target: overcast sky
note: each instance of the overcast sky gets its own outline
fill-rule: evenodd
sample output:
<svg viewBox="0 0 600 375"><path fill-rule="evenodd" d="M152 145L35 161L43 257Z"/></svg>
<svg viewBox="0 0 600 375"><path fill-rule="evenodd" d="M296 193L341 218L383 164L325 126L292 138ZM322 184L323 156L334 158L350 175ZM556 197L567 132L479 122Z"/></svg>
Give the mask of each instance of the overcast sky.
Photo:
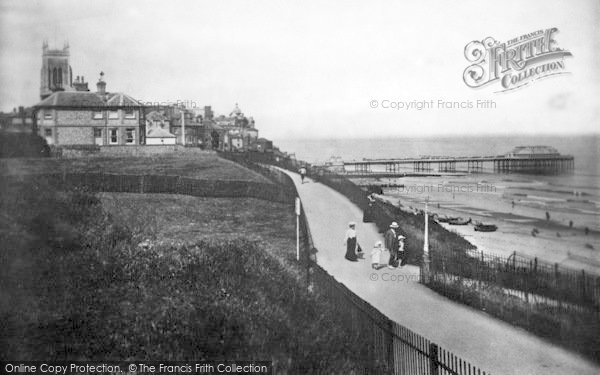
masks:
<svg viewBox="0 0 600 375"><path fill-rule="evenodd" d="M236 102L247 115L253 116L262 135L274 139L297 138L409 136L444 135L467 133L597 133L600 120L600 0L480 1L205 1L0 1L0 110L7 111L19 105L30 106L39 101L42 42L47 39L52 47L62 48L65 39L70 42L72 74L85 76L94 90L99 71L104 71L108 90L124 92L142 101L183 101L196 106L212 105L217 114L228 114ZM463 55L466 43L491 36L502 42L536 30L552 27L560 29L555 38L559 47L571 51L574 56L565 60L567 74L543 79L513 92L495 93L500 86L472 89L463 84L462 74L469 64ZM426 100L473 101L494 100L496 109L421 110L401 111L371 107L369 102Z"/></svg>

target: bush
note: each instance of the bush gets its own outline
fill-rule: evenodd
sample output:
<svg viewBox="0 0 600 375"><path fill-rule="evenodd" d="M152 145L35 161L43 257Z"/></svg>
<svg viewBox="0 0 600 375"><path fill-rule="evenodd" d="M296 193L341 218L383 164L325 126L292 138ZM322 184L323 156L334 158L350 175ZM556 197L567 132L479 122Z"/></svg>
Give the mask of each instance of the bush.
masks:
<svg viewBox="0 0 600 375"><path fill-rule="evenodd" d="M332 304L318 295L309 294L280 262L262 250L260 243L244 240L196 243L185 245L134 246L130 229L115 224L109 215L103 214L94 195L84 190L55 191L41 181L4 186L3 213L15 219L12 223L1 222L0 240L4 244L0 260L3 269L0 279L8 303L0 304L0 335L1 359L96 360L116 359L131 360L271 360L281 368L295 373L318 372L351 372L353 354L360 343L346 336L344 329L337 321ZM68 243L57 242L57 237L70 238Z"/></svg>
<svg viewBox="0 0 600 375"><path fill-rule="evenodd" d="M38 135L29 133L9 133L4 131L0 131L0 158L17 157L45 157L50 155L50 148L44 139Z"/></svg>

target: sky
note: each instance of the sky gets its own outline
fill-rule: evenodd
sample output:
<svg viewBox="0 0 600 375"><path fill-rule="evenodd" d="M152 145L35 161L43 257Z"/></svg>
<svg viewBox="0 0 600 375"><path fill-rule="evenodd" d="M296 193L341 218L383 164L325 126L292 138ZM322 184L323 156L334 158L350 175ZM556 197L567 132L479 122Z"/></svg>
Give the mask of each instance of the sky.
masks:
<svg viewBox="0 0 600 375"><path fill-rule="evenodd" d="M456 135L467 134L566 134L599 133L600 113L600 0L464 1L242 1L66 1L0 0L0 110L9 111L20 105L31 106L38 102L43 39L48 40L51 48L62 48L64 41L69 41L73 76L83 75L94 90L100 71L104 72L108 91L124 92L143 102L183 102L196 107L211 105L217 114L228 114L237 102L246 115L254 118L261 135L273 139L349 138ZM492 36L502 43L526 33L556 27L556 44L574 55L565 59L566 74L549 77L517 90L499 93L497 84L473 90L463 82L463 72L470 64L463 55L466 44ZM381 108L393 102L433 101L433 108L420 110ZM494 102L494 108L438 108L439 101L477 104L477 100Z"/></svg>

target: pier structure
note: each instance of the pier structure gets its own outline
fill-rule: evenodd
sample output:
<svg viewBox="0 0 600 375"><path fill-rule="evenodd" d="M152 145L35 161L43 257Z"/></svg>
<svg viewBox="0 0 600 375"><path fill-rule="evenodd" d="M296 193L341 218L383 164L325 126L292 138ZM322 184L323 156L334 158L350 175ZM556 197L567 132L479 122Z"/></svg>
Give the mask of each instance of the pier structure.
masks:
<svg viewBox="0 0 600 375"><path fill-rule="evenodd" d="M570 155L561 155L552 148L545 146L522 146L516 148L509 154L497 156L447 157L430 157L395 159L364 159L360 161L343 161L343 169L346 174L359 175L387 175L392 176L410 173L514 173L537 174L554 174L571 173L574 168L574 157Z"/></svg>

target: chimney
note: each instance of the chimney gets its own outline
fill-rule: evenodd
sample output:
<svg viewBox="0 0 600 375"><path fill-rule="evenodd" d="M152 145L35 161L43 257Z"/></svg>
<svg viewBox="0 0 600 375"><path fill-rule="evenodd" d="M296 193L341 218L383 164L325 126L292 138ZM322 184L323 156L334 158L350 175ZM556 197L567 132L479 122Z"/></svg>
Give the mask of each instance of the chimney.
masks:
<svg viewBox="0 0 600 375"><path fill-rule="evenodd" d="M90 91L88 87L88 84L85 80L84 76L77 76L77 77L74 83L73 82L73 87L74 87L76 91Z"/></svg>
<svg viewBox="0 0 600 375"><path fill-rule="evenodd" d="M106 93L106 81L105 83L103 79L104 73L102 72L100 72L100 78L97 84L97 93L101 95L105 95Z"/></svg>

